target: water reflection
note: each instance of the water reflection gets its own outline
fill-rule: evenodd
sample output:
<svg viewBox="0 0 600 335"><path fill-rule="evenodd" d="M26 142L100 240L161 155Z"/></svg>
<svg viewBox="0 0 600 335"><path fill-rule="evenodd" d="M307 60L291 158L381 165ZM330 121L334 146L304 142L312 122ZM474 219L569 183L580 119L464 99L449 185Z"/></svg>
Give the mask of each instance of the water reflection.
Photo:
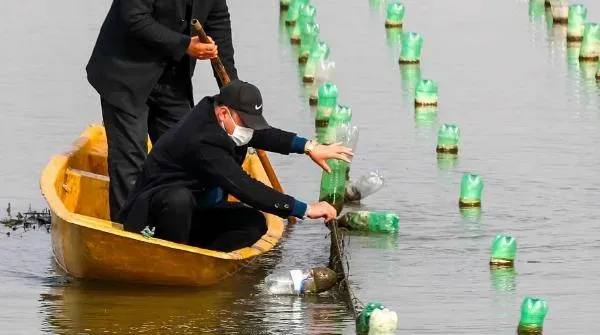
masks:
<svg viewBox="0 0 600 335"><path fill-rule="evenodd" d="M439 170L450 170L455 169L458 165L459 162L458 155L454 154L446 153L437 153L437 165Z"/></svg>
<svg viewBox="0 0 600 335"><path fill-rule="evenodd" d="M316 333L316 329L327 333L345 328L344 321L348 319L346 307L342 304L335 302L332 296L328 294L313 297L277 296L266 294L261 281L274 266L267 266L268 261L244 270L234 278L226 280L215 286L204 288L178 288L85 281L76 281L67 286L55 287L40 295L41 310L45 314L44 331L63 334L123 334L127 333L168 334L196 334L200 333L229 334L242 330L246 333L259 334L271 334L273 330L286 329L304 333Z"/></svg>
<svg viewBox="0 0 600 335"><path fill-rule="evenodd" d="M399 243L400 239L399 237L399 233L389 234L370 234L367 232L348 232L347 234L350 238L351 244L354 240L361 248L381 250L394 250L398 249L400 245Z"/></svg>
<svg viewBox="0 0 600 335"><path fill-rule="evenodd" d="M506 292L512 292L516 291L516 272L514 268L491 268L490 270L492 287L495 291Z"/></svg>
<svg viewBox="0 0 600 335"><path fill-rule="evenodd" d="M462 223L480 223L481 221L482 215L482 211L480 207L474 207L472 208L461 208L460 211L461 216L462 220Z"/></svg>
<svg viewBox="0 0 600 335"><path fill-rule="evenodd" d="M437 120L437 107L428 106L426 107L419 107L415 108L414 116L415 120L415 125L419 128L431 129Z"/></svg>
<svg viewBox="0 0 600 335"><path fill-rule="evenodd" d="M402 86L403 95L412 103L414 99L414 94L417 84L421 78L421 73L420 64L401 64L400 67Z"/></svg>
<svg viewBox="0 0 600 335"><path fill-rule="evenodd" d="M395 51L399 51L399 50L401 46L401 41L403 33L403 32L402 28L388 28L390 29L386 29L386 35L387 45Z"/></svg>
<svg viewBox="0 0 600 335"><path fill-rule="evenodd" d="M545 14L544 0L529 0L529 6L528 11L531 23L532 22L541 21L542 18Z"/></svg>

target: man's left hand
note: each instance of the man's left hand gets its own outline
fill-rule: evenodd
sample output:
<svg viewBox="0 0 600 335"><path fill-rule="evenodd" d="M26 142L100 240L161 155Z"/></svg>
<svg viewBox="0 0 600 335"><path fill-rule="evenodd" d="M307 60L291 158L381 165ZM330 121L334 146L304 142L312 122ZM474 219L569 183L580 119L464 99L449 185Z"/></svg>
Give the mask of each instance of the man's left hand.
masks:
<svg viewBox="0 0 600 335"><path fill-rule="evenodd" d="M310 158L326 172L331 173L331 169L327 164L326 160L331 158L336 159L342 160L350 163L350 159L354 154L350 148L341 145L341 143L333 143L335 144L325 145L318 144L309 154Z"/></svg>

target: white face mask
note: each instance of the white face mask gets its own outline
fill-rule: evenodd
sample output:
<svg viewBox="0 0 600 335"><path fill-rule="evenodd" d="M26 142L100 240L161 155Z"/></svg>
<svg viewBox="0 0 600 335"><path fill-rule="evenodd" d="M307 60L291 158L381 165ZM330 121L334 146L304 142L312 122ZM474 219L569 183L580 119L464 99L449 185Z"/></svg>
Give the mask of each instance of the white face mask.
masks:
<svg viewBox="0 0 600 335"><path fill-rule="evenodd" d="M237 146L242 146L248 144L252 138L254 129L244 127L237 125L231 115L230 111L227 111L235 126L233 133L228 135L233 141ZM223 122L222 123L223 128L225 129Z"/></svg>

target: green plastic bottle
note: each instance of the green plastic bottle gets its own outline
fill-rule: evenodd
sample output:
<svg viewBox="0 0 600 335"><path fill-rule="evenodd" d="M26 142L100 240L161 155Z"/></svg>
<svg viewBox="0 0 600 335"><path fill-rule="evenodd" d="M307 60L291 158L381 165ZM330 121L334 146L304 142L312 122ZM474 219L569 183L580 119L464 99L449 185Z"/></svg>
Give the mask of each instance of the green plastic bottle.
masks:
<svg viewBox="0 0 600 335"><path fill-rule="evenodd" d="M460 130L458 126L453 124L442 124L438 131L438 141L437 145L436 152L441 153L445 153L458 154L458 144L460 137Z"/></svg>
<svg viewBox="0 0 600 335"><path fill-rule="evenodd" d="M587 9L584 5L580 4L574 4L569 7L568 21L567 34L567 40L570 42L578 42L582 41L585 28L586 19L587 15Z"/></svg>
<svg viewBox="0 0 600 335"><path fill-rule="evenodd" d="M386 307L382 303L376 302L369 302L364 308L361 312L357 320L357 327L360 333L367 333L369 330L369 323L371 315L375 309L380 309L382 310Z"/></svg>
<svg viewBox="0 0 600 335"><path fill-rule="evenodd" d="M405 8L403 4L396 2L392 2L387 5L386 17L385 26L387 28L401 28L403 25L403 20L405 12Z"/></svg>
<svg viewBox="0 0 600 335"><path fill-rule="evenodd" d="M291 35L291 42L294 44L300 44L301 40L301 34L306 25L310 23L315 23L316 12L316 8L307 2L308 3L303 3L299 5L298 18Z"/></svg>
<svg viewBox="0 0 600 335"><path fill-rule="evenodd" d="M323 41L317 41L313 46L310 52L304 69L303 80L306 83L313 83L315 79L317 68L320 62L329 58L329 47L327 43Z"/></svg>
<svg viewBox="0 0 600 335"><path fill-rule="evenodd" d="M483 179L478 174L474 174L464 173L461 182L460 198L459 203L459 207L481 207L481 199L483 187Z"/></svg>
<svg viewBox="0 0 600 335"><path fill-rule="evenodd" d="M322 172L319 201L325 201L329 203L335 208L339 214L342 211L344 203L345 190L348 167L347 163L343 161L335 159L328 159L327 163L331 169L332 173Z"/></svg>
<svg viewBox="0 0 600 335"><path fill-rule="evenodd" d="M318 101L317 106L315 126L318 128L324 128L328 126L329 120L335 109L337 105L338 95L338 90L336 85L330 82L326 82L326 83L319 87L318 94Z"/></svg>
<svg viewBox="0 0 600 335"><path fill-rule="evenodd" d="M551 10L553 19L553 23L558 24L567 24L568 18L569 9L568 0L551 0Z"/></svg>
<svg viewBox="0 0 600 335"><path fill-rule="evenodd" d="M336 128L343 124L347 124L350 123L352 116L352 111L350 107L345 105L337 105L329 119L327 128L324 129L321 137L317 139L319 143L324 144L331 144L335 142L336 138Z"/></svg>
<svg viewBox="0 0 600 335"><path fill-rule="evenodd" d="M494 239L491 248L491 252L490 265L497 267L512 267L514 264L514 260L517 248L516 239L511 236L504 234L498 234Z"/></svg>
<svg viewBox="0 0 600 335"><path fill-rule="evenodd" d="M548 307L547 303L544 299L538 298L526 297L521 306L521 316L518 329L518 334L542 334L544 320L548 311Z"/></svg>
<svg viewBox="0 0 600 335"><path fill-rule="evenodd" d="M291 0L290 3L286 17L286 26L295 26L296 22L298 19L301 5L309 4L309 0Z"/></svg>
<svg viewBox="0 0 600 335"><path fill-rule="evenodd" d="M412 32L408 32L403 34L401 44L401 51L399 63L404 64L411 64L420 63L421 53L422 48L423 40L422 36L418 33Z"/></svg>
<svg viewBox="0 0 600 335"><path fill-rule="evenodd" d="M580 53L579 57L580 61L597 61L599 57L599 48L598 44L600 43L599 37L600 31L600 25L596 23L586 23L585 25L583 37L581 45Z"/></svg>
<svg viewBox="0 0 600 335"><path fill-rule="evenodd" d="M379 233L394 233L398 231L399 227L399 218L395 213L384 211L359 211L355 212L348 212L337 221L342 226L348 227L350 230L365 231Z"/></svg>
<svg viewBox="0 0 600 335"><path fill-rule="evenodd" d="M280 0L280 10L285 11L283 10L288 10L289 8L289 7L291 0Z"/></svg>
<svg viewBox="0 0 600 335"><path fill-rule="evenodd" d="M299 63L305 63L308 58L310 51L318 39L320 31L319 24L312 22L302 25L301 34L301 39L300 50Z"/></svg>
<svg viewBox="0 0 600 335"><path fill-rule="evenodd" d="M438 86L436 81L428 79L421 79L417 84L415 91L415 106L419 107L422 106L437 106L438 102Z"/></svg>

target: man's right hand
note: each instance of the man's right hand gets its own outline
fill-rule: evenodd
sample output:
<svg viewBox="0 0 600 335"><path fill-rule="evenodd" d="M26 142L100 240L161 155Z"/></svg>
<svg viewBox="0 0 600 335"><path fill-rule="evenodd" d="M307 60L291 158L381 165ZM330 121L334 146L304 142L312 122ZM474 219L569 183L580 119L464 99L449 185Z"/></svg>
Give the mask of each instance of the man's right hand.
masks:
<svg viewBox="0 0 600 335"><path fill-rule="evenodd" d="M337 217L337 212L335 208L327 202L322 201L317 203L311 204L308 207L306 216L312 219L324 218L325 222L329 222Z"/></svg>
<svg viewBox="0 0 600 335"><path fill-rule="evenodd" d="M198 36L192 36L190 43L186 52L189 56L196 59L203 60L215 58L218 56L218 47L210 37L209 38L211 43L200 43Z"/></svg>

